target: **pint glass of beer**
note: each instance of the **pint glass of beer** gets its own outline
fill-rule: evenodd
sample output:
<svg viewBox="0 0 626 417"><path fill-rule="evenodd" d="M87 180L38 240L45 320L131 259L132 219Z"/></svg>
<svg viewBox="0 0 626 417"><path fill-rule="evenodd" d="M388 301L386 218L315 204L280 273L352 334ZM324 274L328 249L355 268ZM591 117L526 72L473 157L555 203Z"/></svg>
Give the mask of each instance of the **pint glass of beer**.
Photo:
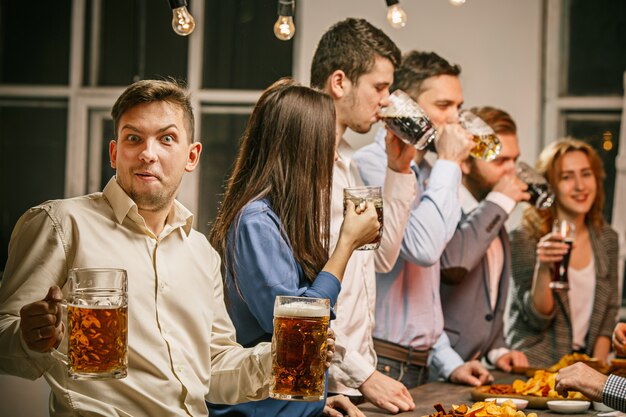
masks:
<svg viewBox="0 0 626 417"><path fill-rule="evenodd" d="M526 163L521 161L517 163L517 176L528 185L527 191L531 196L529 203L533 205L540 210L544 210L550 207L554 203L555 196L551 188L546 179Z"/></svg>
<svg viewBox="0 0 626 417"><path fill-rule="evenodd" d="M324 364L326 360L327 340L330 312L330 301L326 299L286 296L278 296L275 301L274 314L274 329L272 341L272 377L270 389L270 397L275 399L301 401L319 401L324 399L325 385L325 373Z"/></svg>
<svg viewBox="0 0 626 417"><path fill-rule="evenodd" d="M459 113L459 122L466 131L471 134L475 145L470 153L473 157L487 161L492 161L501 153L501 143L494 131L488 124L469 110L461 110Z"/></svg>
<svg viewBox="0 0 626 417"><path fill-rule="evenodd" d="M74 379L119 379L127 376L127 357L128 345L127 341L128 317L127 272L123 269L101 268L77 268L69 271L67 299L62 302L67 311L66 337L67 341L67 355L53 349L53 355L67 365L69 376Z"/></svg>
<svg viewBox="0 0 626 417"><path fill-rule="evenodd" d="M356 249L359 250L369 250L378 249L383 233L383 223L384 219L383 212L382 188L378 186L362 186L358 187L344 188L344 216L347 208L347 201L351 200L355 206L364 209L366 204L373 204L376 210L380 227L378 234L374 240Z"/></svg>
<svg viewBox="0 0 626 417"><path fill-rule="evenodd" d="M554 290L569 290L568 271L572 247L575 236L575 226L570 222L566 220L560 220L556 219L554 223L553 228L553 232L558 234L568 246L568 251L563 257L561 261L556 262L554 266L554 271L552 280L549 285L550 288Z"/></svg>
<svg viewBox="0 0 626 417"><path fill-rule="evenodd" d="M380 116L390 130L397 136L405 142L414 146L419 150L425 149L436 137L436 131L431 121L426 114L416 102L407 94L401 90L395 90L389 97L390 105L380 110Z"/></svg>

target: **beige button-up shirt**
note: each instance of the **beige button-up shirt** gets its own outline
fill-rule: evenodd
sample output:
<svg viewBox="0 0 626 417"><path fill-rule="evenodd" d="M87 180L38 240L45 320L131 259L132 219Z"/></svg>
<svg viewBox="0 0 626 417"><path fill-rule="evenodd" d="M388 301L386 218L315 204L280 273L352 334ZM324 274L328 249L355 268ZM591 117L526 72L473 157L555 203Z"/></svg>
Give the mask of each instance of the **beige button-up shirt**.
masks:
<svg viewBox="0 0 626 417"><path fill-rule="evenodd" d="M414 174L403 174L395 172L388 168L386 173L383 194L384 229L380 247L376 250L355 251L348 262L335 310L337 317L331 324L336 334L336 350L330 370L329 385L329 392L351 395L361 395L358 389L362 384L375 370L377 361L373 343L373 339L376 296L376 272L388 272L393 266L398 256L411 205L416 193L416 179ZM331 251L336 245L343 220L343 188L364 185L357 168L352 160L353 148L342 138L337 151L339 159L335 161L333 175L331 218Z"/></svg>
<svg viewBox="0 0 626 417"><path fill-rule="evenodd" d="M267 397L271 363L270 346L266 342L252 349L244 349L235 342L235 331L224 306L219 257L203 235L192 229L192 214L176 201L162 233L157 237L148 229L135 204L112 178L103 192L65 200L50 201L31 209L19 219L11 237L8 260L0 288L0 372L33 379L43 375L51 386L51 416L84 415L155 416L187 415L204 417L208 414L204 399L214 403L232 403ZM129 285L128 375L125 379L104 381L78 381L68 378L66 367L50 355L29 351L21 337L19 311L22 306L43 298L52 284L64 289L68 270L76 267L110 267L127 269ZM58 349L66 351L66 339Z"/></svg>

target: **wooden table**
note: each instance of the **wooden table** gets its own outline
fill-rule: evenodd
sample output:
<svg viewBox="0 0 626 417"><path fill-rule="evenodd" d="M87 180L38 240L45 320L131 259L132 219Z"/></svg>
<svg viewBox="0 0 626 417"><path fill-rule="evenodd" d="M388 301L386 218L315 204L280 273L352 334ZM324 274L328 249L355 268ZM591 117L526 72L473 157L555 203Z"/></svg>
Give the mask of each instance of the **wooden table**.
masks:
<svg viewBox="0 0 626 417"><path fill-rule="evenodd" d="M452 409L451 404L465 404L469 406L475 402L471 399L470 394L472 387L444 382L433 382L409 390L416 404L416 409L410 412L397 414L400 416L415 417L427 416L435 412L433 405L441 402L446 410ZM388 417L390 414L376 407L370 403L364 403L358 407L367 417L380 417L384 416ZM500 383L507 384L516 379L526 379L526 376L509 374L498 371L492 371L496 383ZM527 414L531 411L537 413L539 417L565 417L568 415L554 413L549 410L536 410L527 408L523 411ZM583 417L598 414L591 406L589 411L573 415L573 417Z"/></svg>

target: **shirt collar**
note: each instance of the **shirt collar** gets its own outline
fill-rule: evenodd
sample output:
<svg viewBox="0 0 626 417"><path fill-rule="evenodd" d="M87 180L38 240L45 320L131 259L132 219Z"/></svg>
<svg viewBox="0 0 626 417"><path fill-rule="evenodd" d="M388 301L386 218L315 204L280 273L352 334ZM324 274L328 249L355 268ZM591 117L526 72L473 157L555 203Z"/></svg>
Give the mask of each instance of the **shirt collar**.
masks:
<svg viewBox="0 0 626 417"><path fill-rule="evenodd" d="M352 160L355 150L346 139L342 137L340 140L336 151L338 155L340 160L347 166L349 166Z"/></svg>
<svg viewBox="0 0 626 417"><path fill-rule="evenodd" d="M117 182L116 177L112 177L103 190L103 194L111 206L118 224L122 224L123 220L128 217L134 222L145 228L145 222L142 216L138 213L138 209L136 204L126 193ZM192 228L193 218L193 214L175 199L174 203L167 218L166 223L173 229L181 227L187 237L190 233Z"/></svg>

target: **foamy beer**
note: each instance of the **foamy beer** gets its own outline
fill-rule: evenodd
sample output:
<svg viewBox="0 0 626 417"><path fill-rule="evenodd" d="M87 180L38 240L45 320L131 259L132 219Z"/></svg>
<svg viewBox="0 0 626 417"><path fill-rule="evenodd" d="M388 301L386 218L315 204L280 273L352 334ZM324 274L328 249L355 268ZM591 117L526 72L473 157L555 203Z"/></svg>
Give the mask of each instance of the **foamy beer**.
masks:
<svg viewBox="0 0 626 417"><path fill-rule="evenodd" d="M278 296L275 301L274 312L274 331L272 341L272 377L270 389L270 397L283 400L306 401L319 401L324 399L325 385L325 372L324 365L327 354L327 337L330 313L330 301L325 299L285 296Z"/></svg>
<svg viewBox="0 0 626 417"><path fill-rule="evenodd" d="M125 270L105 268L79 268L70 270L68 280L68 297L62 303L67 309L66 337L67 341L67 355L53 349L53 355L67 364L69 376L74 379L119 379L127 376L127 355L128 311L127 274Z"/></svg>
<svg viewBox="0 0 626 417"><path fill-rule="evenodd" d="M355 206L364 209L366 204L373 204L376 210L380 226L378 235L370 242L356 249L359 250L371 250L379 248L381 239L383 234L383 226L384 222L382 190L380 186L363 186L357 187L344 188L344 216L347 209L347 202L348 200L352 201Z"/></svg>
<svg viewBox="0 0 626 417"><path fill-rule="evenodd" d="M419 150L425 149L436 137L436 131L432 123L420 106L405 93L401 90L395 90L389 97L390 105L380 110L380 116L390 130L403 141L414 146Z"/></svg>
<svg viewBox="0 0 626 417"><path fill-rule="evenodd" d="M494 131L487 123L473 113L468 110L461 110L459 113L459 122L464 129L472 135L472 139L475 144L474 148L469 152L473 157L487 161L492 161L501 153L501 143Z"/></svg>

